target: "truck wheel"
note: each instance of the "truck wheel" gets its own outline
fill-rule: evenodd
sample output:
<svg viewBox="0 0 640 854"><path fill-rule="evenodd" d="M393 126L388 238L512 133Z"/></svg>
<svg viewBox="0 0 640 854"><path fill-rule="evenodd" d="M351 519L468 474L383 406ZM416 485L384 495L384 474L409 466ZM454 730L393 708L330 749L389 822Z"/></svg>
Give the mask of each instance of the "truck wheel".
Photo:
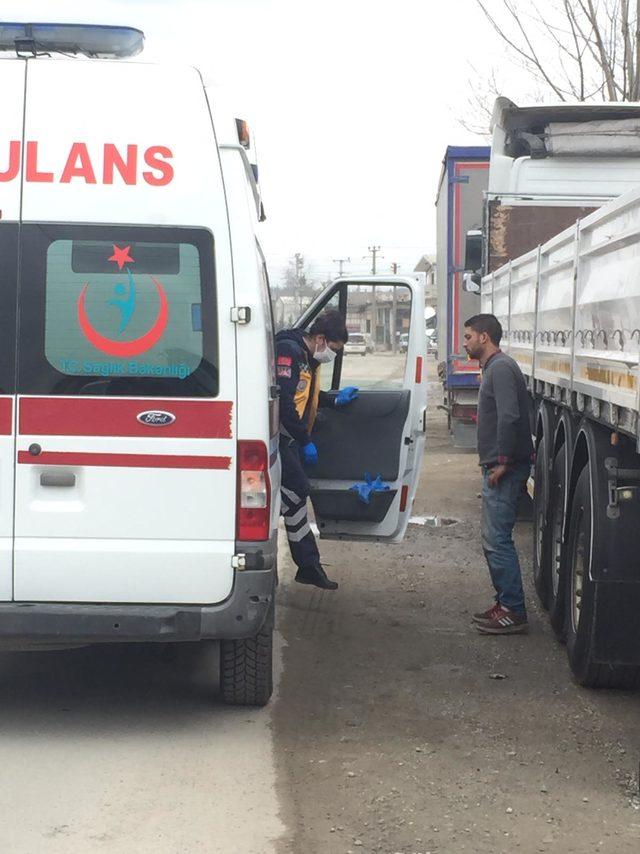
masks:
<svg viewBox="0 0 640 854"><path fill-rule="evenodd" d="M533 505L533 575L534 585L540 601L544 608L548 608L550 580L550 543L548 519L549 472L547 445L547 438L543 437L537 448L534 477L535 483Z"/></svg>
<svg viewBox="0 0 640 854"><path fill-rule="evenodd" d="M230 705L263 706L267 704L273 692L273 642L274 620L274 601L260 633L248 639L222 641L220 645L220 687L223 701Z"/></svg>
<svg viewBox="0 0 640 854"><path fill-rule="evenodd" d="M595 617L594 601L595 597L595 582L590 578L592 513L590 469L588 463L578 478L573 501L567 545L565 612L565 623L567 639L567 650L570 667L578 683L586 687L599 688L635 688L640 682L640 668L633 666L612 665L595 662L593 658L592 644L593 628Z"/></svg>
<svg viewBox="0 0 640 854"><path fill-rule="evenodd" d="M566 642L565 623L565 604L566 574L564 564L565 559L563 538L566 491L566 446L562 445L555 458L549 486L549 514L548 521L550 548L550 582L548 588L548 605L550 622L557 639L562 642Z"/></svg>

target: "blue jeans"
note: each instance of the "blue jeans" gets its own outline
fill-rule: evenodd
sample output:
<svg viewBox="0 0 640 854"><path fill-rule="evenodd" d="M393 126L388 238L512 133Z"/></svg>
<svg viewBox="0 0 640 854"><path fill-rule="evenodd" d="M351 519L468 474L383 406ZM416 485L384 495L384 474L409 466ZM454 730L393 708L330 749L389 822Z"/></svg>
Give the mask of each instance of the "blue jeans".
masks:
<svg viewBox="0 0 640 854"><path fill-rule="evenodd" d="M508 609L520 614L526 614L520 564L512 536L520 497L530 473L530 465L526 463L518 463L511 467L507 473L495 487L491 488L488 483L489 471L485 469L483 476L482 499L482 545L496 593L496 601Z"/></svg>

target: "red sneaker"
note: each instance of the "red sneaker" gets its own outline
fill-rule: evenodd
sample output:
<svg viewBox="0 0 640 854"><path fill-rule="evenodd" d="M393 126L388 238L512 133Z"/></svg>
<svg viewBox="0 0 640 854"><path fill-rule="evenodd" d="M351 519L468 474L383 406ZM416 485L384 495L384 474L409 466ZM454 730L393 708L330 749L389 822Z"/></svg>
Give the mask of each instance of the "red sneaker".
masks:
<svg viewBox="0 0 640 854"><path fill-rule="evenodd" d="M499 610L501 606L496 602L486 611L473 614L472 619L473 623L482 623L493 620L493 618L497 610Z"/></svg>
<svg viewBox="0 0 640 854"><path fill-rule="evenodd" d="M509 610L500 605L495 610L491 619L481 623L476 623L475 629L479 632L485 634L493 634L497 635L523 633L528 630L528 622L526 616Z"/></svg>

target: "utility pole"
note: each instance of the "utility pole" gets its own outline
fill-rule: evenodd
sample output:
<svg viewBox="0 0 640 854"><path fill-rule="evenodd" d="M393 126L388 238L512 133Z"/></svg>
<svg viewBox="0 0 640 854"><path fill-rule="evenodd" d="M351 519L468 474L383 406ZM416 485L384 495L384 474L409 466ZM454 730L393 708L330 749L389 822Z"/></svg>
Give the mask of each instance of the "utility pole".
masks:
<svg viewBox="0 0 640 854"><path fill-rule="evenodd" d="M376 291L376 287L372 283L372 296L371 313L372 321L371 323L374 346L378 343L377 328L377 314ZM377 257L382 247L374 245L368 247L369 255L364 257L371 257L372 262L371 273L375 276L377 271L376 268Z"/></svg>
<svg viewBox="0 0 640 854"><path fill-rule="evenodd" d="M298 304L298 312L302 313L302 296L301 289L303 276L302 275L302 271L304 267L304 260L301 253L297 252L294 257L295 259L295 275Z"/></svg>
<svg viewBox="0 0 640 854"><path fill-rule="evenodd" d="M374 347L378 342L378 307L376 303L376 286L371 284L371 332L373 336ZM371 258L371 275L375 277L376 271L376 264L381 247L379 246L368 246L369 254L364 256L366 258ZM384 255L380 255L380 258L384 258Z"/></svg>
<svg viewBox="0 0 640 854"><path fill-rule="evenodd" d="M343 274L343 265L346 263L350 263L351 260L349 256L346 258L331 259L333 263L337 263L339 266L339 277L341 278Z"/></svg>
<svg viewBox="0 0 640 854"><path fill-rule="evenodd" d="M397 351L397 289L394 285L393 289L392 306L390 321L390 327L391 347L394 355ZM400 265L396 262L391 262L391 270L394 275L396 275Z"/></svg>
<svg viewBox="0 0 640 854"><path fill-rule="evenodd" d="M375 246L369 246L368 249L369 255L364 257L371 257L372 261L372 267L371 271L372 275L376 275L376 267L377 257L382 247L373 245ZM384 257L383 255L379 257Z"/></svg>

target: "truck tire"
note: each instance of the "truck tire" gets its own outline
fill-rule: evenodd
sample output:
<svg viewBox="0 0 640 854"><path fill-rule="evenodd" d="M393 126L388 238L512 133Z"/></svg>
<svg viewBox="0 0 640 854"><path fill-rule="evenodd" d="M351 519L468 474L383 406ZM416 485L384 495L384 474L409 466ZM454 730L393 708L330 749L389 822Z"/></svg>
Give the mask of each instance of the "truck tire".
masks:
<svg viewBox="0 0 640 854"><path fill-rule="evenodd" d="M582 686L594 688L617 688L630 689L640 685L640 668L632 665L611 665L593 661L592 643L594 614L595 583L590 576L591 531L592 523L591 484L590 468L587 463L578 478L572 506L567 545L565 600L565 620L568 660L575 679Z"/></svg>
<svg viewBox="0 0 640 854"><path fill-rule="evenodd" d="M533 576L534 586L543 607L548 608L550 580L550 543L548 517L549 478L549 462L547 446L547 437L543 436L537 448L534 477L535 483L533 503Z"/></svg>
<svg viewBox="0 0 640 854"><path fill-rule="evenodd" d="M557 638L560 642L566 642L565 621L565 593L566 589L565 550L563 538L564 532L566 493L566 445L562 445L555 457L549 485L549 509L548 518L550 561L550 576L548 588L548 606L550 623Z"/></svg>
<svg viewBox="0 0 640 854"><path fill-rule="evenodd" d="M231 705L262 706L267 704L273 692L273 656L274 602L272 599L270 611L261 630L254 637L237 640L225 640L220 642L220 690L224 702Z"/></svg>

